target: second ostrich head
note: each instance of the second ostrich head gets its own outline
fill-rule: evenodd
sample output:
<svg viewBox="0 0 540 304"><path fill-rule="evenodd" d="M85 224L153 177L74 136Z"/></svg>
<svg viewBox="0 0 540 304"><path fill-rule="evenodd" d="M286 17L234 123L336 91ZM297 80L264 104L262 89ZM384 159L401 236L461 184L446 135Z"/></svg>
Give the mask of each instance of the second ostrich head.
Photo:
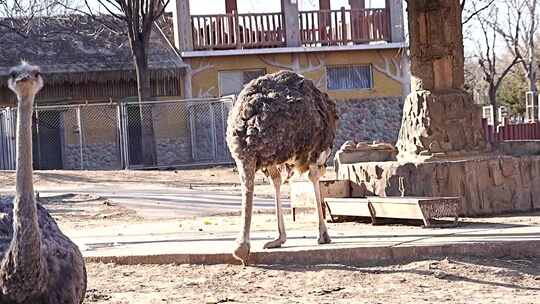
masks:
<svg viewBox="0 0 540 304"><path fill-rule="evenodd" d="M41 74L40 67L31 65L23 61L19 66L13 67L10 71L8 83L8 87L17 95L19 102L23 102L29 99L26 97L32 97L36 95L43 87L44 83Z"/></svg>

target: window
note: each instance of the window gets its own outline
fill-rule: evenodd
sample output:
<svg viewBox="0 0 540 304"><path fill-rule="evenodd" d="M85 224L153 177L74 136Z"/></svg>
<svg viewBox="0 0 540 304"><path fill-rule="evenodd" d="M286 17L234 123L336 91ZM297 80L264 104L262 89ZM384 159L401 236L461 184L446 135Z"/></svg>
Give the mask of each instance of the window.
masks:
<svg viewBox="0 0 540 304"><path fill-rule="evenodd" d="M246 70L224 71L219 71L219 84L220 96L233 95L233 94L238 95L243 88L248 82L265 74L265 69L255 69L253 70Z"/></svg>
<svg viewBox="0 0 540 304"><path fill-rule="evenodd" d="M529 122L534 122L538 120L539 109L538 108L538 97L532 92L527 92L526 95L526 120Z"/></svg>
<svg viewBox="0 0 540 304"><path fill-rule="evenodd" d="M368 89L372 88L373 81L372 80L372 75L371 66L367 65L360 66L349 66L327 67L327 82L328 90L345 90L364 89Z"/></svg>

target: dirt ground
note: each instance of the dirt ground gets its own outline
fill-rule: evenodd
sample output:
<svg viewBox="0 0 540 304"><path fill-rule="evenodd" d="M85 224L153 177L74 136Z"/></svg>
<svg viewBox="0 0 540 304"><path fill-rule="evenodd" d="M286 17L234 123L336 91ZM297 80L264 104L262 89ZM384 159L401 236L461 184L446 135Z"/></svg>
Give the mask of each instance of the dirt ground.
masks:
<svg viewBox="0 0 540 304"><path fill-rule="evenodd" d="M109 264L89 264L89 284L85 304L94 303L118 304L123 303L334 303L381 303L390 304L413 303L517 303L535 304L540 302L540 260L527 260L444 259L415 262L396 266L362 268L332 265L309 267L280 267L270 266L248 267L220 265L212 266L173 265L121 266Z"/></svg>
<svg viewBox="0 0 540 304"><path fill-rule="evenodd" d="M87 265L89 280L87 296L84 303L110 304L131 303L138 304L169 303L422 303L540 303L540 259L457 259L449 258L382 267L354 267L334 265L311 267L285 267L270 266L246 267L227 265L205 266L183 265L140 265L130 266L91 263ZM146 220L130 210L98 196L66 194L41 201L65 231L71 231L71 235L104 231L120 231L124 234L157 231L161 233L188 232L211 234L227 231L237 231L240 221L239 216L226 215L178 220ZM106 185L124 184L151 185L159 184L174 187L200 187L210 191L239 191L236 172L231 168L172 171L115 171L111 172L59 171L36 172L35 178L37 186L60 187L67 184L84 186L89 184ZM463 225L488 225L492 223L504 223L512 225L540 225L540 212L492 218L463 219ZM286 217L286 229L317 229L314 214L300 214L297 222L293 222L289 213ZM256 214L253 223L253 231L275 231L276 222L273 214ZM342 229L370 229L366 222L329 223L330 232L335 224ZM272 190L262 175L258 175L256 192L271 196ZM415 232L423 229L418 226L397 224L382 227L388 232L396 229ZM0 188L13 186L13 172L0 172Z"/></svg>

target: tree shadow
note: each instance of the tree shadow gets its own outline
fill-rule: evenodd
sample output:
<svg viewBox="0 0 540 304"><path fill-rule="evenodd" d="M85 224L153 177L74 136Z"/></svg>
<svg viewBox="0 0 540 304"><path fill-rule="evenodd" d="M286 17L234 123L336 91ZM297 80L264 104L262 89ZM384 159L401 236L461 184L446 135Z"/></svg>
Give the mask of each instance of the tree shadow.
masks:
<svg viewBox="0 0 540 304"><path fill-rule="evenodd" d="M442 273L436 269L431 270L415 269L405 269L397 267L388 268L384 266L399 265L404 265L411 262L434 261L439 262L447 259L451 263L460 264L465 267L471 265L502 268L501 277L505 277L505 272L513 276L540 276L540 259L526 259L522 260L512 259L480 258L452 257L451 259L447 258L415 260L411 260L400 264L394 263L387 263L383 266L376 266L334 265L299 266L267 265L254 265L253 267L269 270L274 270L294 272L315 272L323 270L336 270L343 271L360 272L368 274L413 274L421 276L431 277L435 280L455 281L500 287L514 289L540 292L540 287L534 287L524 286L516 283L502 282L476 278L462 274L450 273Z"/></svg>

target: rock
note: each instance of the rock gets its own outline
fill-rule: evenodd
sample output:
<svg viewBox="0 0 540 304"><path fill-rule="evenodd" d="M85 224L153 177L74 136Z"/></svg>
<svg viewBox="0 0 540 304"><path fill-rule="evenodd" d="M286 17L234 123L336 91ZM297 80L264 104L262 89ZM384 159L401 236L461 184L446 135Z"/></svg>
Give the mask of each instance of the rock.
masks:
<svg viewBox="0 0 540 304"><path fill-rule="evenodd" d="M533 177L531 171L536 171L540 166L540 156L515 157L505 156L486 156L481 158L456 161L434 161L406 163L392 161L375 163L367 162L347 163L347 169L337 171L337 179L352 180L352 196L368 196L377 193L384 193L388 196L401 196L399 181L402 180L405 186L407 196L433 196L438 197L457 196L462 198L460 215L471 216L491 215L514 211L530 211L540 206L540 187L535 186L540 183L540 177ZM521 181L525 178L532 178L526 185ZM514 167L503 174L502 168Z"/></svg>
<svg viewBox="0 0 540 304"><path fill-rule="evenodd" d="M483 130L481 124L481 109L473 103L472 98L466 93L459 90L451 90L438 93L427 91L420 91L414 92L407 97L404 107L404 115L399 138L396 145L399 152L399 158L404 159L414 158L420 155L427 157L434 153L465 152L482 152L487 150L487 145L483 135Z"/></svg>

